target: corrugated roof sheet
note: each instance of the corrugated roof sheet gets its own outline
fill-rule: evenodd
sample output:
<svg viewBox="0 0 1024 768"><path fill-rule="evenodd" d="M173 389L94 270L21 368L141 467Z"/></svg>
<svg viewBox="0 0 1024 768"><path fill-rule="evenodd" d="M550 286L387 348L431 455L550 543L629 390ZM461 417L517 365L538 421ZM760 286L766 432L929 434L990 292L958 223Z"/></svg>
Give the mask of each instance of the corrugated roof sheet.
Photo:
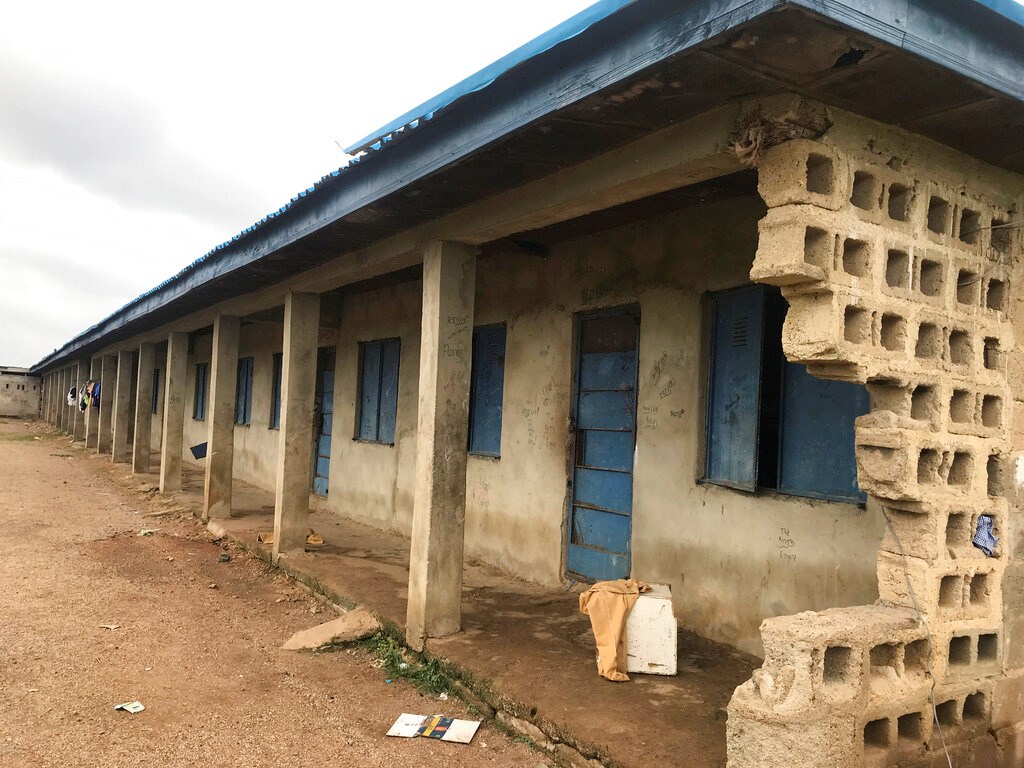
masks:
<svg viewBox="0 0 1024 768"><path fill-rule="evenodd" d="M594 24L637 0L600 0L591 6L444 91L399 117L347 148L346 152L352 155L384 148L388 142L405 130L414 129L422 121L430 120L434 114L467 95L487 87L499 76L525 61L581 33Z"/></svg>
<svg viewBox="0 0 1024 768"><path fill-rule="evenodd" d="M118 313L187 275L214 255L236 243L285 213L301 200L339 179L351 168L373 153L382 150L433 118L435 113L469 94L483 89L503 73L523 62L586 30L590 26L636 0L600 0L598 2L405 114L345 150L352 157L347 165L331 172L309 187L301 191L280 207L213 248L162 282L131 300L107 317L87 329L81 335L87 334Z"/></svg>
<svg viewBox="0 0 1024 768"><path fill-rule="evenodd" d="M213 257L270 224L308 197L338 183L342 183L347 172L407 136L457 101L490 85L503 74L565 41L580 34L596 23L639 0L600 0L593 5L398 118L346 149L353 156L348 165L331 172L309 187L301 191L280 207L207 252L172 276L128 302L119 309L77 335L75 339L84 337L127 309L187 276ZM969 0L998 14L1024 28L1024 6L1012 0ZM42 367L61 353L54 349L54 354L46 356L34 368ZM828 4L830 0L803 0L799 5L814 7L817 3ZM684 7L694 0L677 0ZM906 4L908 9L914 4L912 0Z"/></svg>

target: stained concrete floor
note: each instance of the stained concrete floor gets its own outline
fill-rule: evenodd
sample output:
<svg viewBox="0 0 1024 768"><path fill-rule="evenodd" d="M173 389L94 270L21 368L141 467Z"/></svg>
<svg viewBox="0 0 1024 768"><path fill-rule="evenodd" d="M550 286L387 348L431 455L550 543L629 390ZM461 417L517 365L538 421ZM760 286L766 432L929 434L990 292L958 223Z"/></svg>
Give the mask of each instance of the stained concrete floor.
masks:
<svg viewBox="0 0 1024 768"><path fill-rule="evenodd" d="M610 683L596 675L594 645L588 618L578 612L578 594L586 585L556 590L539 587L480 563L467 562L464 573L463 631L452 637L428 641L428 650L468 670L476 680L487 681L496 695L527 720L575 745L582 754L622 766L685 765L691 768L725 767L725 708L736 686L748 679L761 660L681 629L679 635L679 668L677 677L632 675L630 683ZM288 570L316 579L330 594L351 600L404 628L407 595L409 539L397 533L378 530L329 513L314 496L309 525L322 535L325 545L285 560ZM250 549L269 557L269 548L257 542L257 532L273 530L273 493L236 480L233 487L233 518L216 521L229 535ZM199 514L202 504L203 470L186 466L177 502ZM141 485L157 483L157 474L136 476Z"/></svg>

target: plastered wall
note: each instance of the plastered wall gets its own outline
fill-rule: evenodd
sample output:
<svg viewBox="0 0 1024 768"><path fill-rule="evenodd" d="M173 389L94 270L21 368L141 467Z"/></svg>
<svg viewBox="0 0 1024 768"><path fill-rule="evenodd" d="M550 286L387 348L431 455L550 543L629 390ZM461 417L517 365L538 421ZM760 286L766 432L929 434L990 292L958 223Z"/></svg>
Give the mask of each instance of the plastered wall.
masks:
<svg viewBox="0 0 1024 768"><path fill-rule="evenodd" d="M13 375L0 373L0 416L7 417L33 418L39 415L40 409L42 387L40 378L20 375Z"/></svg>
<svg viewBox="0 0 1024 768"><path fill-rule="evenodd" d="M275 477L279 432L269 428L272 392L273 355L281 351L283 336L282 327L275 323L260 322L242 325L239 342L239 358L254 357L254 369L251 420L250 425L234 425L235 438L233 473L236 478L272 490ZM209 373L212 345L212 335L202 335L195 338L192 352L188 357L183 444L183 461L195 464L189 447L208 441L207 421L192 418L195 392L196 363L207 363Z"/></svg>
<svg viewBox="0 0 1024 768"><path fill-rule="evenodd" d="M757 627L764 616L876 599L873 561L882 526L876 510L767 493L753 495L697 482L703 438L702 293L748 283L762 203L752 197L702 207L557 245L546 258L509 251L479 260L475 325L506 322L507 332L501 459L470 456L467 474L466 554L551 586L561 580L565 548L566 449L572 380L573 316L576 312L628 304L640 305L641 321L638 418L634 484L633 573L643 579L672 583L679 620L711 636L757 653L761 648ZM419 283L346 297L339 337L329 507L337 513L407 533L411 527L419 334ZM358 341L401 336L402 352L395 447L354 441Z"/></svg>
<svg viewBox="0 0 1024 768"><path fill-rule="evenodd" d="M420 344L420 283L410 282L385 290L354 294L345 299L336 349L334 404L335 408L328 503L331 511L409 535L412 521L417 413L417 386ZM394 445L355 440L358 388L359 342L400 338L399 378Z"/></svg>

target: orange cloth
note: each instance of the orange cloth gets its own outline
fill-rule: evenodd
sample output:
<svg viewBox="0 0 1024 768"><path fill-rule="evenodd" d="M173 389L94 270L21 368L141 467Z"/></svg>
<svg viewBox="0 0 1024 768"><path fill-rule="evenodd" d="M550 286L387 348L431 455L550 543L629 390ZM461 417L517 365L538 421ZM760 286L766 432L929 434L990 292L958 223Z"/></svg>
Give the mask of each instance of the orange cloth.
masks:
<svg viewBox="0 0 1024 768"><path fill-rule="evenodd" d="M628 681L626 646L626 619L640 593L649 591L650 587L645 583L632 579L597 582L579 596L580 612L589 616L597 647L597 665L599 674L610 681Z"/></svg>

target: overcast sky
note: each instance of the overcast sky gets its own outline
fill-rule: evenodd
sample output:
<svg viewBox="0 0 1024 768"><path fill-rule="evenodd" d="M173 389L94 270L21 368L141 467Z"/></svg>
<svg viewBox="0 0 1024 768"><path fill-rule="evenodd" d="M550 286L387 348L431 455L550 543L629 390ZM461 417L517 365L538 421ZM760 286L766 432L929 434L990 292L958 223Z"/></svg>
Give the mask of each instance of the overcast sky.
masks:
<svg viewBox="0 0 1024 768"><path fill-rule="evenodd" d="M6 4L0 29L0 364L28 366L274 209L346 160L341 149L582 9L593 0L518 0L512 4L471 0L396 0L381 5L315 1L227 3L189 0L159 5L118 0L90 3L57 1Z"/></svg>

